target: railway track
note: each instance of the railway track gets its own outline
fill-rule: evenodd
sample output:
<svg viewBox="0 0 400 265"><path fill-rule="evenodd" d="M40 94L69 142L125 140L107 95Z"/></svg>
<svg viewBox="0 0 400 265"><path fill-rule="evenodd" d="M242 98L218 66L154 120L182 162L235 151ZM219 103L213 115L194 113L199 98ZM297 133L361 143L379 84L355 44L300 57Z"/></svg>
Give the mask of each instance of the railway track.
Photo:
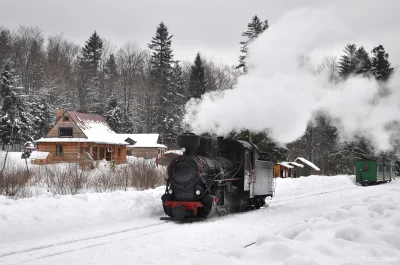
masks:
<svg viewBox="0 0 400 265"><path fill-rule="evenodd" d="M164 228L162 227L166 225L171 221L161 221L161 222L149 225L118 230L98 235L81 238L73 239L55 243L54 244L40 245L35 247L23 249L15 251L11 251L0 254L0 261L4 261L5 257L9 260L15 260L16 261L6 264L16 264L31 261L29 260L34 260L62 254L79 250L117 242L147 235L161 232L176 228L175 226ZM48 254L40 254L45 251ZM14 259L13 256L19 257ZM29 258L22 258L24 257L31 257Z"/></svg>

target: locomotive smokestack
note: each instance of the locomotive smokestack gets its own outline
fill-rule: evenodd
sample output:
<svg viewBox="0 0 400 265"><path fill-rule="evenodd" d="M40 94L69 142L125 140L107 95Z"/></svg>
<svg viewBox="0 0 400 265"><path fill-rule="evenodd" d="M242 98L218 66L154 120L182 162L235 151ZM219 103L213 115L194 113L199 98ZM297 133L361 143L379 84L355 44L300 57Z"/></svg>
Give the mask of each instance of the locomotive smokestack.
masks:
<svg viewBox="0 0 400 265"><path fill-rule="evenodd" d="M183 133L177 137L177 144L181 149L183 148L185 149L184 154L188 156L193 156L195 152L198 148L200 145L200 136L197 135L193 133Z"/></svg>

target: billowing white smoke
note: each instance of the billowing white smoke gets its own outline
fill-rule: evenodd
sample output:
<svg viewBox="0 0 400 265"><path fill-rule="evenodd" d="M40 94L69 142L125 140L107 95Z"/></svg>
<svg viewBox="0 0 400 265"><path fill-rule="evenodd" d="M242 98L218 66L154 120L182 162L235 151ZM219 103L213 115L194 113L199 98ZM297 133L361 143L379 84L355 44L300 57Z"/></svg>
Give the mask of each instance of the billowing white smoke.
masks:
<svg viewBox="0 0 400 265"><path fill-rule="evenodd" d="M309 122L316 111L325 110L335 120L340 120L337 126L342 134L349 137L361 132L371 140L379 150L388 150L390 146L389 141L390 133L384 128L390 121L400 121L399 105L400 101L400 79L397 72L389 84L389 88L394 88L392 96L376 101L380 86L375 80L358 77L349 78L346 82L334 85L328 80L329 74L316 75L299 65L299 56L305 56L317 60L316 56L329 52L336 53L348 43L355 43L344 24L333 13L319 9L306 9L290 12L275 23L271 24L270 28L249 46L248 64L250 68L248 74L241 76L234 89L222 92L205 93L200 100L192 100L187 103L184 121L195 133L211 132L220 135L225 135L234 130L245 128L257 131L268 129L272 137L279 143L285 144L294 141L303 135Z"/></svg>

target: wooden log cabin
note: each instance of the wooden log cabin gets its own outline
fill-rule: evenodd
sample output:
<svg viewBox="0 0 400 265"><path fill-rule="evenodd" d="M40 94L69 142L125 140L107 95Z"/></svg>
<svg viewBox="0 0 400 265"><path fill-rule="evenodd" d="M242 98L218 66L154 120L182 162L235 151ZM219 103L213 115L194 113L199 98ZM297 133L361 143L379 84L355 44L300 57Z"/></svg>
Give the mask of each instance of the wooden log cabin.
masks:
<svg viewBox="0 0 400 265"><path fill-rule="evenodd" d="M117 164L126 163L126 147L128 143L123 140L120 135L116 134L109 126L101 115L88 113L85 111L74 111L56 110L57 119L54 125L46 136L36 141L37 145L38 151L47 152L51 153L52 162L78 162L82 157L89 156L94 160L103 160L112 161Z"/></svg>

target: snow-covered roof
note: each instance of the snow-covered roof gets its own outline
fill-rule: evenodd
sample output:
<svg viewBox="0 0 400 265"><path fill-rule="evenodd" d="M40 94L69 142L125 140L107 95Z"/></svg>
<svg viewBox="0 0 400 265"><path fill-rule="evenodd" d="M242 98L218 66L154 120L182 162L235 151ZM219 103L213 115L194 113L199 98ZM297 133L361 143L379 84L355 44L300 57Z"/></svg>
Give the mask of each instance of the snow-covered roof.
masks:
<svg viewBox="0 0 400 265"><path fill-rule="evenodd" d="M171 153L180 155L184 155L183 154L182 150L170 150L168 151L167 151L163 154L167 154Z"/></svg>
<svg viewBox="0 0 400 265"><path fill-rule="evenodd" d="M84 134L88 138L41 138L36 142L91 142L107 144L116 144L127 145L127 142L122 139L112 130L104 119L101 115L89 113L74 111L66 111L66 112L76 124L79 128Z"/></svg>
<svg viewBox="0 0 400 265"><path fill-rule="evenodd" d="M48 152L38 151L34 151L30 154L29 158L32 159L46 159L50 153Z"/></svg>
<svg viewBox="0 0 400 265"><path fill-rule="evenodd" d="M293 167L293 166L289 164L291 162L282 162L278 163L278 164L290 169L295 167Z"/></svg>
<svg viewBox="0 0 400 265"><path fill-rule="evenodd" d="M159 148L168 148L164 145L158 143L159 135L160 134L118 134L119 139L121 140L125 140L129 138L136 142L132 145L128 145L127 147L131 147L136 148L141 147L146 148L144 147Z"/></svg>
<svg viewBox="0 0 400 265"><path fill-rule="evenodd" d="M318 171L320 171L320 169L314 164L306 159L302 157L299 157L295 159L295 161L299 160L303 162L305 164L306 164L312 168Z"/></svg>
<svg viewBox="0 0 400 265"><path fill-rule="evenodd" d="M295 166L303 168L304 166L305 165L295 162L289 162L290 164Z"/></svg>

